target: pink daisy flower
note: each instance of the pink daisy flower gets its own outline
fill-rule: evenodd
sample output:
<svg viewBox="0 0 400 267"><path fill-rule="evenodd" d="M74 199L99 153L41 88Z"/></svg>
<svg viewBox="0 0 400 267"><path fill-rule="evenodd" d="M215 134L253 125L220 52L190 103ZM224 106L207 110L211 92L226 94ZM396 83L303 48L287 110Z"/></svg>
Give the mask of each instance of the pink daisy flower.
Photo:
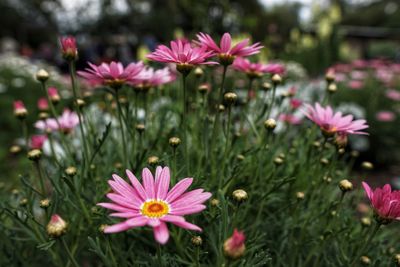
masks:
<svg viewBox="0 0 400 267"><path fill-rule="evenodd" d="M98 203L99 206L116 211L109 216L124 218L127 219L123 222L108 226L104 230L105 233L114 233L128 230L133 228L147 225L153 228L154 236L157 242L164 245L169 239L169 232L166 223L171 223L188 230L202 231L199 227L186 221L183 216L200 212L206 208L204 202L211 197L211 193L203 192L203 189L197 189L185 193L194 179L186 178L177 183L173 188L169 190L170 180L170 171L168 167L163 168L159 166L156 168L155 179L149 169L145 168L142 172L142 185L131 171L127 170L126 173L132 185L129 184L116 174L113 175L114 180L107 181L114 192L108 193L107 196L114 203Z"/></svg>
<svg viewBox="0 0 400 267"><path fill-rule="evenodd" d="M385 92L385 96L390 99L396 101L400 101L400 92L396 90L392 89L390 89Z"/></svg>
<svg viewBox="0 0 400 267"><path fill-rule="evenodd" d="M284 68L283 65L279 64L273 64L253 63L251 62L247 59L241 58L243 57L239 57L234 60L233 64L233 68L238 71L245 73L246 73L249 78L257 78L261 77L264 73L280 74L284 72Z"/></svg>
<svg viewBox="0 0 400 267"><path fill-rule="evenodd" d="M321 107L320 103L316 103L314 108L310 105L306 105L307 109L304 113L306 116L320 127L322 132L325 136L330 137L337 133L346 135L351 134L367 134L366 132L360 131L369 127L366 123L366 121L361 119L359 120L352 120L355 118L351 115L343 116L341 112L334 112L330 106L325 107Z"/></svg>
<svg viewBox="0 0 400 267"><path fill-rule="evenodd" d="M35 126L37 128L45 131L49 130L51 131L55 130L59 130L64 133L70 133L79 123L79 119L78 115L74 112L71 112L69 109L65 109L62 115L56 119L52 118L49 118L45 120L36 121Z"/></svg>
<svg viewBox="0 0 400 267"><path fill-rule="evenodd" d="M164 45L159 45L156 50L147 56L148 59L155 61L166 63L173 63L177 64L176 69L180 72L185 75L189 74L189 73L196 65L207 64L218 64L215 62L207 61L208 58L213 55L211 51L207 51L207 47L204 46L200 47L192 47L190 43L180 40L170 41L171 48Z"/></svg>
<svg viewBox="0 0 400 267"><path fill-rule="evenodd" d="M381 111L376 114L376 118L378 121L385 122L390 122L395 120L396 118L396 114L390 111Z"/></svg>
<svg viewBox="0 0 400 267"><path fill-rule="evenodd" d="M393 220L400 220L400 190L392 191L391 186L387 183L383 188L379 188L372 190L368 184L364 182L361 182L374 210L375 214L379 216L378 222L385 224L389 223Z"/></svg>
<svg viewBox="0 0 400 267"><path fill-rule="evenodd" d="M141 70L140 76L142 76L142 80L132 85L136 86L148 88L158 86L169 83L175 80L177 76L173 73L171 71L168 67L166 67L162 69L154 70L156 69L149 67L147 67Z"/></svg>
<svg viewBox="0 0 400 267"><path fill-rule="evenodd" d="M263 48L260 43L256 43L252 45L248 46L249 40L247 38L232 47L232 39L230 33L224 33L220 41L220 46L217 45L210 35L203 33L197 34L198 41L196 41L199 45L207 47L208 51L211 51L213 54L218 56L220 63L226 66L232 64L236 56L237 57L243 57L248 56L259 53L261 48Z"/></svg>
<svg viewBox="0 0 400 267"><path fill-rule="evenodd" d="M135 63L131 63L125 67L120 62L116 62L112 61L110 64L104 63L97 66L89 62L88 63L90 67L85 69L85 71L78 71L77 74L93 83L98 84L103 84L111 87L115 89L119 88L123 85L127 83L133 83L137 82L141 80L140 73L144 67L142 62Z"/></svg>

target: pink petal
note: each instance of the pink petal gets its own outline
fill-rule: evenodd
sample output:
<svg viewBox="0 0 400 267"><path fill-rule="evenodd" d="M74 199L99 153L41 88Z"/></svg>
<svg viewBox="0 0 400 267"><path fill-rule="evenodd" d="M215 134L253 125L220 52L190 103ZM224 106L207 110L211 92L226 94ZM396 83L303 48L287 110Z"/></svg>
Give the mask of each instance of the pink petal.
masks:
<svg viewBox="0 0 400 267"><path fill-rule="evenodd" d="M144 168L142 172L142 179L144 188L146 192L147 198L154 199L155 197L155 190L154 179L152 174L148 168Z"/></svg>
<svg viewBox="0 0 400 267"><path fill-rule="evenodd" d="M145 201L147 199L146 194L146 192L143 187L135 176L130 170L126 170L126 173L131 182L131 183L136 190L138 194L138 195L141 199L141 200Z"/></svg>
<svg viewBox="0 0 400 267"><path fill-rule="evenodd" d="M170 181L170 171L168 167L165 167L161 172L159 181L157 185L156 198L159 199L165 199L167 195L169 187Z"/></svg>
<svg viewBox="0 0 400 267"><path fill-rule="evenodd" d="M231 37L229 33L225 33L222 37L220 43L221 54L222 53L228 53L230 49L231 45Z"/></svg>
<svg viewBox="0 0 400 267"><path fill-rule="evenodd" d="M138 217L136 218L130 219L125 221L125 222L118 223L111 226L107 226L104 230L104 233L114 233L128 230L129 229L136 227L143 226L147 223L148 219L144 217Z"/></svg>
<svg viewBox="0 0 400 267"><path fill-rule="evenodd" d="M370 200L372 200L373 196L373 192L367 183L363 182L362 183L362 184L364 188L364 191L365 189L367 195Z"/></svg>
<svg viewBox="0 0 400 267"><path fill-rule="evenodd" d="M167 226L165 222L160 222L160 225L156 227L153 228L155 238L158 243L163 244L167 243L167 242L169 238L169 232Z"/></svg>
<svg viewBox="0 0 400 267"><path fill-rule="evenodd" d="M164 199L168 202L172 202L173 201L180 196L189 188L193 181L193 178L185 178L178 182L170 191L167 195L166 199Z"/></svg>

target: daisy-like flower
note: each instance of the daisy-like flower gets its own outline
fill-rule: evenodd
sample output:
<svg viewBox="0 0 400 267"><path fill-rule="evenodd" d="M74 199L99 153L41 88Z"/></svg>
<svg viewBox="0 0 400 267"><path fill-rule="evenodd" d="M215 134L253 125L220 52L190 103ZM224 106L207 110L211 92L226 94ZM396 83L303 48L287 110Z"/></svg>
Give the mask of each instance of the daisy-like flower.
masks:
<svg viewBox="0 0 400 267"><path fill-rule="evenodd" d="M67 60L73 60L77 59L78 55L78 49L77 51L76 41L75 37L70 36L66 36L64 37L60 37L61 51L63 57Z"/></svg>
<svg viewBox="0 0 400 267"><path fill-rule="evenodd" d="M344 115L340 112L333 112L331 106L323 107L318 103L316 103L314 108L310 105L306 105L307 109L303 112L307 117L319 126L323 134L327 137L331 137L337 134L347 135L350 134L367 134L366 132L360 131L369 127L366 123L366 121L361 119L359 120L352 120L355 118L351 115L342 116Z"/></svg>
<svg viewBox="0 0 400 267"><path fill-rule="evenodd" d="M192 47L190 43L180 40L170 41L171 48L164 45L159 45L156 50L147 56L148 59L155 61L166 63L173 63L177 64L176 67L177 70L184 75L188 75L193 68L197 65L206 64L218 64L215 62L211 62L206 60L213 54L211 51L207 51L207 46L196 47Z"/></svg>
<svg viewBox="0 0 400 267"><path fill-rule="evenodd" d="M98 84L103 84L111 87L115 89L119 88L123 85L129 83L136 83L141 80L140 73L144 67L143 62L131 63L125 67L120 62L116 62L112 61L110 64L104 63L97 66L89 62L87 64L91 67L84 70L86 71L78 71L77 74L86 79L91 83Z"/></svg>
<svg viewBox="0 0 400 267"><path fill-rule="evenodd" d="M132 172L127 169L126 173L132 185L129 184L117 175L113 175L114 180L107 181L114 192L106 196L115 203L98 203L99 206L116 211L115 213L111 213L110 216L123 218L127 219L123 222L108 226L104 230L105 233L114 233L128 230L132 228L148 225L153 228L154 236L157 242L164 244L169 240L169 232L166 223L171 223L183 228L198 231L202 231L199 227L186 221L183 215L198 213L207 207L202 203L211 197L211 193L203 192L203 189L197 189L185 193L194 179L186 178L177 183L171 190L169 190L170 178L170 171L168 167L163 168L159 166L156 168L155 179L149 169L145 168L142 172L142 185Z"/></svg>
<svg viewBox="0 0 400 267"><path fill-rule="evenodd" d="M41 120L36 122L35 125L36 128L46 131L51 130L49 131L58 130L66 134L70 133L79 123L79 119L78 115L74 112L72 112L68 109L65 109L62 115L56 119L54 118L49 118L45 120Z"/></svg>
<svg viewBox="0 0 400 267"><path fill-rule="evenodd" d="M232 39L230 33L225 33L222 37L220 41L220 46L217 45L210 35L204 33L200 33L196 35L198 39L197 43L202 46L207 46L208 51L212 51L213 55L217 55L219 60L221 64L226 66L231 65L236 57L243 57L248 56L259 53L261 48L264 48L258 43L248 46L249 39L245 39L233 46L232 45Z"/></svg>
<svg viewBox="0 0 400 267"><path fill-rule="evenodd" d="M136 87L142 88L144 89L148 89L152 87L158 86L169 83L175 80L176 76L172 73L168 67L166 67L162 69L154 70L156 69L150 67L146 67L141 71L140 75L143 79L137 82L138 83L132 84Z"/></svg>
<svg viewBox="0 0 400 267"><path fill-rule="evenodd" d="M377 221L382 224L387 224L394 220L400 220L400 190L392 191L390 184L386 184L383 188L379 188L372 190L368 184L364 182L362 182L365 191L370 201L375 213Z"/></svg>
<svg viewBox="0 0 400 267"><path fill-rule="evenodd" d="M258 63L253 63L251 62L247 59L240 57L239 57L234 60L233 65L232 65L235 70L245 73L250 79L258 78L262 77L262 75L268 72L267 66L266 64Z"/></svg>

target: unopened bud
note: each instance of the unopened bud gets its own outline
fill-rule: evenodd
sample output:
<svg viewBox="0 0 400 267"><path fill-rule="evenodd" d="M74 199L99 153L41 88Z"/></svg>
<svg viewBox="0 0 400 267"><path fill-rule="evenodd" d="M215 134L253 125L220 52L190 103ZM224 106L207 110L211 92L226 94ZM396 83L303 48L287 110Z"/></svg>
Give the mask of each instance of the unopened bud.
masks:
<svg viewBox="0 0 400 267"><path fill-rule="evenodd" d="M271 88L271 84L267 82L264 82L261 87L264 91L269 91Z"/></svg>
<svg viewBox="0 0 400 267"><path fill-rule="evenodd" d="M223 112L225 110L225 106L221 104L219 105L218 106L218 110L219 112Z"/></svg>
<svg viewBox="0 0 400 267"><path fill-rule="evenodd" d="M264 127L268 130L273 130L275 129L277 124L275 120L271 118L267 119L264 123Z"/></svg>
<svg viewBox="0 0 400 267"><path fill-rule="evenodd" d="M353 190L353 185L349 180L345 179L339 182L339 187L342 192L347 192Z"/></svg>
<svg viewBox="0 0 400 267"><path fill-rule="evenodd" d="M297 192L296 194L296 198L299 200L303 200L305 196L304 192Z"/></svg>
<svg viewBox="0 0 400 267"><path fill-rule="evenodd" d="M204 73L203 69L199 67L196 67L194 71L195 76L198 78L202 77Z"/></svg>
<svg viewBox="0 0 400 267"><path fill-rule="evenodd" d="M104 233L104 230L107 229L105 228L109 226L106 224L101 224L98 229L101 233Z"/></svg>
<svg viewBox="0 0 400 267"><path fill-rule="evenodd" d="M226 94L225 92L224 99L225 101L228 106L233 104L235 103L237 98L237 94L232 92L227 92Z"/></svg>
<svg viewBox="0 0 400 267"><path fill-rule="evenodd" d="M207 93L210 89L210 85L205 83L206 84L202 84L198 86L198 91L203 94Z"/></svg>
<svg viewBox="0 0 400 267"><path fill-rule="evenodd" d="M36 79L41 82L43 82L47 81L49 77L49 73L45 70L44 69L40 69L36 74Z"/></svg>
<svg viewBox="0 0 400 267"><path fill-rule="evenodd" d="M272 77L272 82L276 85L281 83L282 81L282 77L278 74L274 74Z"/></svg>
<svg viewBox="0 0 400 267"><path fill-rule="evenodd" d="M201 246L203 241L202 242L202 238L199 236L193 236L191 239L192 244L195 246Z"/></svg>
<svg viewBox="0 0 400 267"><path fill-rule="evenodd" d="M66 233L67 229L67 224L59 215L55 214L53 215L52 215L51 219L46 228L49 236L55 238L59 237Z"/></svg>
<svg viewBox="0 0 400 267"><path fill-rule="evenodd" d="M171 137L169 140L169 145L174 148L178 147L181 142L180 138L176 137Z"/></svg>
<svg viewBox="0 0 400 267"><path fill-rule="evenodd" d="M21 147L17 145L12 145L14 146L11 146L9 150L11 152L9 153L16 154L17 154L22 151Z"/></svg>
<svg viewBox="0 0 400 267"><path fill-rule="evenodd" d="M39 205L41 208L46 209L51 205L51 203L50 199L46 198L41 200L40 199Z"/></svg>
<svg viewBox="0 0 400 267"><path fill-rule="evenodd" d="M329 164L329 160L325 158L321 158L320 161L321 164L324 165L328 165Z"/></svg>
<svg viewBox="0 0 400 267"><path fill-rule="evenodd" d="M245 156L241 154L238 154L236 157L237 160L242 161L245 159Z"/></svg>
<svg viewBox="0 0 400 267"><path fill-rule="evenodd" d="M333 69L330 69L326 72L325 79L328 83L332 83L335 79L335 73Z"/></svg>
<svg viewBox="0 0 400 267"><path fill-rule="evenodd" d="M80 108L84 107L86 104L84 100L82 99L77 99L76 101L76 105Z"/></svg>
<svg viewBox="0 0 400 267"><path fill-rule="evenodd" d="M211 199L210 202L211 206L215 206L214 207L219 205L219 200L215 198Z"/></svg>
<svg viewBox="0 0 400 267"><path fill-rule="evenodd" d="M77 170L76 167L72 166L70 166L66 168L65 171L66 174L71 177L75 176L77 174Z"/></svg>
<svg viewBox="0 0 400 267"><path fill-rule="evenodd" d="M121 162L115 162L114 165L115 168L118 169L122 169L123 166Z"/></svg>
<svg viewBox="0 0 400 267"><path fill-rule="evenodd" d="M22 198L19 203L20 206L23 207L27 205L28 203L28 199L26 198Z"/></svg>
<svg viewBox="0 0 400 267"><path fill-rule="evenodd" d="M371 219L368 217L363 217L362 219L361 217L361 222L362 226L367 227L369 227L371 224Z"/></svg>
<svg viewBox="0 0 400 267"><path fill-rule="evenodd" d="M240 203L246 201L248 199L248 195L247 192L241 189L236 189L238 190L233 191L232 195L234 199L235 200Z"/></svg>
<svg viewBox="0 0 400 267"><path fill-rule="evenodd" d="M363 169L368 170L372 170L374 167L372 163L367 161L363 161L361 165Z"/></svg>
<svg viewBox="0 0 400 267"><path fill-rule="evenodd" d="M274 159L274 163L278 166L283 164L284 163L284 159L280 158L281 157L277 157Z"/></svg>
<svg viewBox="0 0 400 267"><path fill-rule="evenodd" d="M397 266L400 266L400 254L395 254L394 256L394 260Z"/></svg>
<svg viewBox="0 0 400 267"><path fill-rule="evenodd" d="M355 150L351 152L351 157L355 158L359 157L359 152Z"/></svg>
<svg viewBox="0 0 400 267"><path fill-rule="evenodd" d="M44 120L48 118L49 116L50 115L46 112L41 112L38 114L38 118L41 120Z"/></svg>
<svg viewBox="0 0 400 267"><path fill-rule="evenodd" d="M152 156L148 158L148 164L152 165L156 165L159 161L159 158L156 156Z"/></svg>
<svg viewBox="0 0 400 267"><path fill-rule="evenodd" d="M332 94L337 92L337 85L334 83L332 83L328 85L327 91Z"/></svg>
<svg viewBox="0 0 400 267"><path fill-rule="evenodd" d="M145 125L143 124L137 124L136 126L136 130L140 133L142 133L145 129Z"/></svg>
<svg viewBox="0 0 400 267"><path fill-rule="evenodd" d="M363 263L365 265L370 265L371 263L371 261L369 257L365 256L361 256L360 259L361 263Z"/></svg>
<svg viewBox="0 0 400 267"><path fill-rule="evenodd" d="M33 149L29 151L27 157L28 155L28 159L33 161L37 161L41 158L42 154L41 150L39 149Z"/></svg>
<svg viewBox="0 0 400 267"><path fill-rule="evenodd" d="M243 232L241 231L237 231L237 229L234 229L233 235L224 242L223 248L225 256L234 260L239 258L243 256L245 252L245 236Z"/></svg>

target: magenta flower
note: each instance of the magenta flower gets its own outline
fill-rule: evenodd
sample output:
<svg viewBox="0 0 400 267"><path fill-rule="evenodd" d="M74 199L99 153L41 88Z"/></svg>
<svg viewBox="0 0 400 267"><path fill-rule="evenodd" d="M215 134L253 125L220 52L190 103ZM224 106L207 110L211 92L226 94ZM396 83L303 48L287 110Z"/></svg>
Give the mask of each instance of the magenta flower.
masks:
<svg viewBox="0 0 400 267"><path fill-rule="evenodd" d="M297 109L303 104L302 100L296 98L292 98L291 100L290 98L290 107L293 109Z"/></svg>
<svg viewBox="0 0 400 267"><path fill-rule="evenodd" d="M378 121L385 122L390 122L395 120L396 118L396 114L390 111L381 111L376 114L376 118Z"/></svg>
<svg viewBox="0 0 400 267"><path fill-rule="evenodd" d="M301 118L299 118L292 114L280 114L279 116L279 120L284 122L288 124L294 125L298 125L301 124L302 121Z"/></svg>
<svg viewBox="0 0 400 267"><path fill-rule="evenodd" d="M130 63L127 67L123 67L122 63L113 61L109 64L103 63L97 66L89 62L88 63L90 67L85 69L85 71L78 71L77 74L86 79L91 83L99 84L103 84L111 87L115 89L119 88L123 85L129 83L135 83L141 80L140 73L144 67L142 62L134 63Z"/></svg>
<svg viewBox="0 0 400 267"><path fill-rule="evenodd" d="M156 168L155 179L149 169L145 168L142 172L142 185L131 171L127 170L126 173L132 185L130 185L117 175L113 175L114 180L107 181L114 192L108 193L107 197L115 203L98 203L99 206L116 211L109 216L125 218L124 222L118 223L111 226L107 226L104 230L105 233L114 233L128 230L132 228L148 225L153 228L154 236L157 242L164 244L169 240L169 232L166 223L171 223L183 228L198 231L202 231L199 227L186 221L183 216L200 212L206 208L204 202L211 197L211 193L203 192L203 189L197 189L185 193L194 179L186 178L177 183L173 188L169 190L170 180L170 171L168 167L161 168L160 166Z"/></svg>
<svg viewBox="0 0 400 267"><path fill-rule="evenodd" d="M33 135L32 137L31 135L30 145L32 149L42 149L44 143L47 139L47 136L45 135Z"/></svg>
<svg viewBox="0 0 400 267"><path fill-rule="evenodd" d="M246 238L243 232L244 231L239 231L235 228L234 231L231 237L229 237L224 243L224 247L223 245L225 255L233 259L235 259L239 258L244 254L245 250L245 240Z"/></svg>
<svg viewBox="0 0 400 267"><path fill-rule="evenodd" d="M385 96L390 99L396 101L400 101L400 92L396 90L392 89L390 89L385 92Z"/></svg>
<svg viewBox="0 0 400 267"><path fill-rule="evenodd" d="M47 111L49 107L48 102L46 98L39 98L37 102L37 106L40 111Z"/></svg>
<svg viewBox="0 0 400 267"><path fill-rule="evenodd" d="M69 60L73 60L77 58L78 54L78 52L76 44L76 40L74 37L70 36L65 36L67 37L60 37L61 51L62 54L65 59Z"/></svg>
<svg viewBox="0 0 400 267"><path fill-rule="evenodd" d="M400 191L396 190L397 191L392 191L391 187L388 183L382 188L378 188L373 191L367 183L363 182L362 183L365 191L370 201L375 213L378 217L378 222L383 223L388 223L394 220L400 220Z"/></svg>
<svg viewBox="0 0 400 267"><path fill-rule="evenodd" d="M58 92L58 89L55 87L50 87L47 89L50 100L54 103L58 103L60 100L60 96Z"/></svg>
<svg viewBox="0 0 400 267"><path fill-rule="evenodd" d="M140 76L143 78L140 81L132 85L147 88L158 86L169 83L175 80L176 79L176 75L170 71L171 70L167 67L160 69L156 70L150 67L147 67L141 70Z"/></svg>
<svg viewBox="0 0 400 267"><path fill-rule="evenodd" d="M210 56L212 56L212 52L207 50L207 46L196 47L192 47L190 43L180 40L170 41L171 48L164 45L159 45L156 50L147 56L148 59L155 61L166 63L173 63L177 64L177 70L185 75L187 75L196 65L207 64L218 64L215 62L207 61Z"/></svg>
<svg viewBox="0 0 400 267"><path fill-rule="evenodd" d="M220 63L226 66L232 64L235 57L243 57L248 56L259 53L261 48L264 48L258 43L248 46L249 39L245 39L232 47L232 39L230 33L225 33L222 37L220 41L220 46L217 45L210 35L204 33L200 33L196 35L198 39L197 43L202 46L206 46L208 50L212 52L213 54L218 56Z"/></svg>
<svg viewBox="0 0 400 267"><path fill-rule="evenodd" d="M250 78L258 78L262 76L264 74L268 72L268 66L264 64L260 63L253 63L248 60L241 57L239 57L234 60L233 65L232 65L235 70L245 73Z"/></svg>
<svg viewBox="0 0 400 267"><path fill-rule="evenodd" d="M325 107L321 107L320 103L316 103L314 108L310 105L306 105L307 109L304 113L311 120L318 125L325 136L330 137L337 133L342 135L355 134L367 134L366 132L360 131L369 127L366 123L366 121L361 119L359 120L354 120L352 115L343 116L341 112L334 113L330 106Z"/></svg>
<svg viewBox="0 0 400 267"><path fill-rule="evenodd" d="M15 100L17 101L14 101L13 106L14 104L14 113L18 113L23 111L26 112L27 110L23 102L24 101L19 100Z"/></svg>
<svg viewBox="0 0 400 267"><path fill-rule="evenodd" d="M58 130L66 134L72 132L72 131L79 123L79 119L78 115L74 112L72 112L68 109L65 109L62 115L56 119L54 118L49 118L45 120L36 121L35 126L37 128L45 131L49 131Z"/></svg>
<svg viewBox="0 0 400 267"><path fill-rule="evenodd" d="M352 80L348 82L348 86L352 89L359 90L357 89L362 89L364 87L364 83L362 81L356 80Z"/></svg>

